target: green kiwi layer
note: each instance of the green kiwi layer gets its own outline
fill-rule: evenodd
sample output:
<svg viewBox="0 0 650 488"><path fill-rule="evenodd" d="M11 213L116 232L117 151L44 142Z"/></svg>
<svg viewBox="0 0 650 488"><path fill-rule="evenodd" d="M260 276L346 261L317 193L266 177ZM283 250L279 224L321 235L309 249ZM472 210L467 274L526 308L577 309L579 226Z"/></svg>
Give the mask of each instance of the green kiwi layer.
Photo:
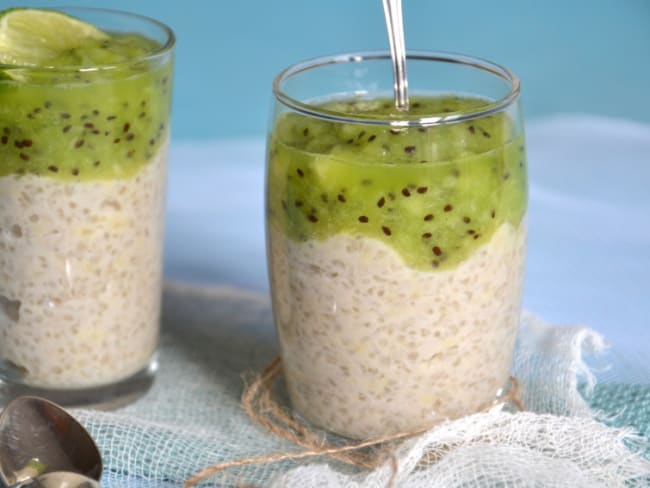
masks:
<svg viewBox="0 0 650 488"><path fill-rule="evenodd" d="M473 120L422 128L389 129L384 126L337 123L293 113L284 113L277 120L270 137L269 145L267 206L270 224L294 240L323 239L338 233L361 235L381 240L396 250L411 267L422 270L451 269L468 257L473 250L488 240L496 229L505 221L517 226L525 213L527 202L526 166L523 133L506 113L501 113ZM416 97L411 100L411 115L427 115L474 110L487 102L479 98L446 96L442 97ZM343 100L324 104L322 109L358 115L370 114L391 116L394 109L391 100Z"/></svg>
<svg viewBox="0 0 650 488"><path fill-rule="evenodd" d="M128 62L156 49L156 44L147 38L130 35L114 35L106 41L90 41L84 46L70 50L47 62L47 66L88 66L116 63L112 69L91 70L6 68L0 77L0 176L11 174L33 174L68 181L99 180L130 177L152 157L167 137L170 106L171 76L171 62L163 63L150 61Z"/></svg>

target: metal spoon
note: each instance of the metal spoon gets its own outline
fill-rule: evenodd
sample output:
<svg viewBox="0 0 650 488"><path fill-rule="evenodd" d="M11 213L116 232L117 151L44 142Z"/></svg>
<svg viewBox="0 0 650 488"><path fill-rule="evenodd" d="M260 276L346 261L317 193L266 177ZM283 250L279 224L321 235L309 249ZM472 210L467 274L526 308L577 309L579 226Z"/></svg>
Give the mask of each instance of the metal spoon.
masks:
<svg viewBox="0 0 650 488"><path fill-rule="evenodd" d="M100 488L99 483L95 480L79 474L71 472L52 472L41 475L32 481L30 481L16 485L10 488Z"/></svg>
<svg viewBox="0 0 650 488"><path fill-rule="evenodd" d="M25 396L17 398L8 404L0 416L0 483L10 487L36 480L40 475L64 471L69 473L58 473L58 477L51 478L47 476L40 479L41 485L26 484L27 486L58 487L74 487L79 486L80 475L99 481L102 470L102 462L100 452L90 435L75 419L59 406L47 400L36 397ZM69 476L71 481L67 484L53 485L53 480L62 476Z"/></svg>
<svg viewBox="0 0 650 488"><path fill-rule="evenodd" d="M408 91L408 84L406 72L406 54L402 13L402 4L401 0L383 0L383 6L389 40L393 71L395 106L398 111L407 111L409 108Z"/></svg>

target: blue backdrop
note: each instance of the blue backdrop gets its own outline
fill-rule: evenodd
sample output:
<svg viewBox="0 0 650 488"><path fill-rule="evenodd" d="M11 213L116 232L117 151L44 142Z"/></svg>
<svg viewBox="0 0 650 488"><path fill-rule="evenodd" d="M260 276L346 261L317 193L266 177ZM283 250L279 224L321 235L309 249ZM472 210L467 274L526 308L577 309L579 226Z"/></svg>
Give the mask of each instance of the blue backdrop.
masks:
<svg viewBox="0 0 650 488"><path fill-rule="evenodd" d="M529 119L555 112L586 112L650 121L650 0L533 0L465 1L404 0L407 47L453 51L484 57L512 68L522 78L524 110ZM262 135L266 129L272 77L282 68L301 59L350 50L379 49L388 47L380 0L283 0L279 1L161 0L65 0L57 3L127 10L154 17L170 25L178 36L174 113L174 139L226 138L244 135ZM52 1L4 1L7 6L52 6Z"/></svg>

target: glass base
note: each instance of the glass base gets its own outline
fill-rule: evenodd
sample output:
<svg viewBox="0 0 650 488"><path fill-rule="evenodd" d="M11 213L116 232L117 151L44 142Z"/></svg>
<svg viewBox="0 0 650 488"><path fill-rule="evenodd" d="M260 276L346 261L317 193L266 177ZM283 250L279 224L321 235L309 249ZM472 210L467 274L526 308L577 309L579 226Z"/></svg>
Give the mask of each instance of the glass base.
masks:
<svg viewBox="0 0 650 488"><path fill-rule="evenodd" d="M47 399L65 407L80 407L104 410L110 410L122 407L142 397L152 386L158 366L157 356L155 353L149 364L144 368L130 376L115 383L100 386L75 389L54 389L38 387L16 382L0 377L0 405L4 406L17 397L27 395L41 397Z"/></svg>

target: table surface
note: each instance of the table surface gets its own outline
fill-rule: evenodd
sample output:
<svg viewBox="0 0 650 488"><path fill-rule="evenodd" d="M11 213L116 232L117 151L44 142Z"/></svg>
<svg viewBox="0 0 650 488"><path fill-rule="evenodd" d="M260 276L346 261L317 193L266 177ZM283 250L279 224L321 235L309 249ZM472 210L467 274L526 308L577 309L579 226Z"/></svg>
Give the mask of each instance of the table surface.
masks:
<svg viewBox="0 0 650 488"><path fill-rule="evenodd" d="M612 345L616 364L611 374L619 380L648 383L647 370L635 372L628 364L645 364L644 358L650 348L650 181L650 126L628 121L589 116L560 115L530 123L527 128L527 147L530 170L529 240L524 306L552 323L585 324L602 333ZM201 283L224 284L259 291L267 291L263 211L264 177L264 139L254 138L174 143L171 148L166 243L165 272L169 278Z"/></svg>

